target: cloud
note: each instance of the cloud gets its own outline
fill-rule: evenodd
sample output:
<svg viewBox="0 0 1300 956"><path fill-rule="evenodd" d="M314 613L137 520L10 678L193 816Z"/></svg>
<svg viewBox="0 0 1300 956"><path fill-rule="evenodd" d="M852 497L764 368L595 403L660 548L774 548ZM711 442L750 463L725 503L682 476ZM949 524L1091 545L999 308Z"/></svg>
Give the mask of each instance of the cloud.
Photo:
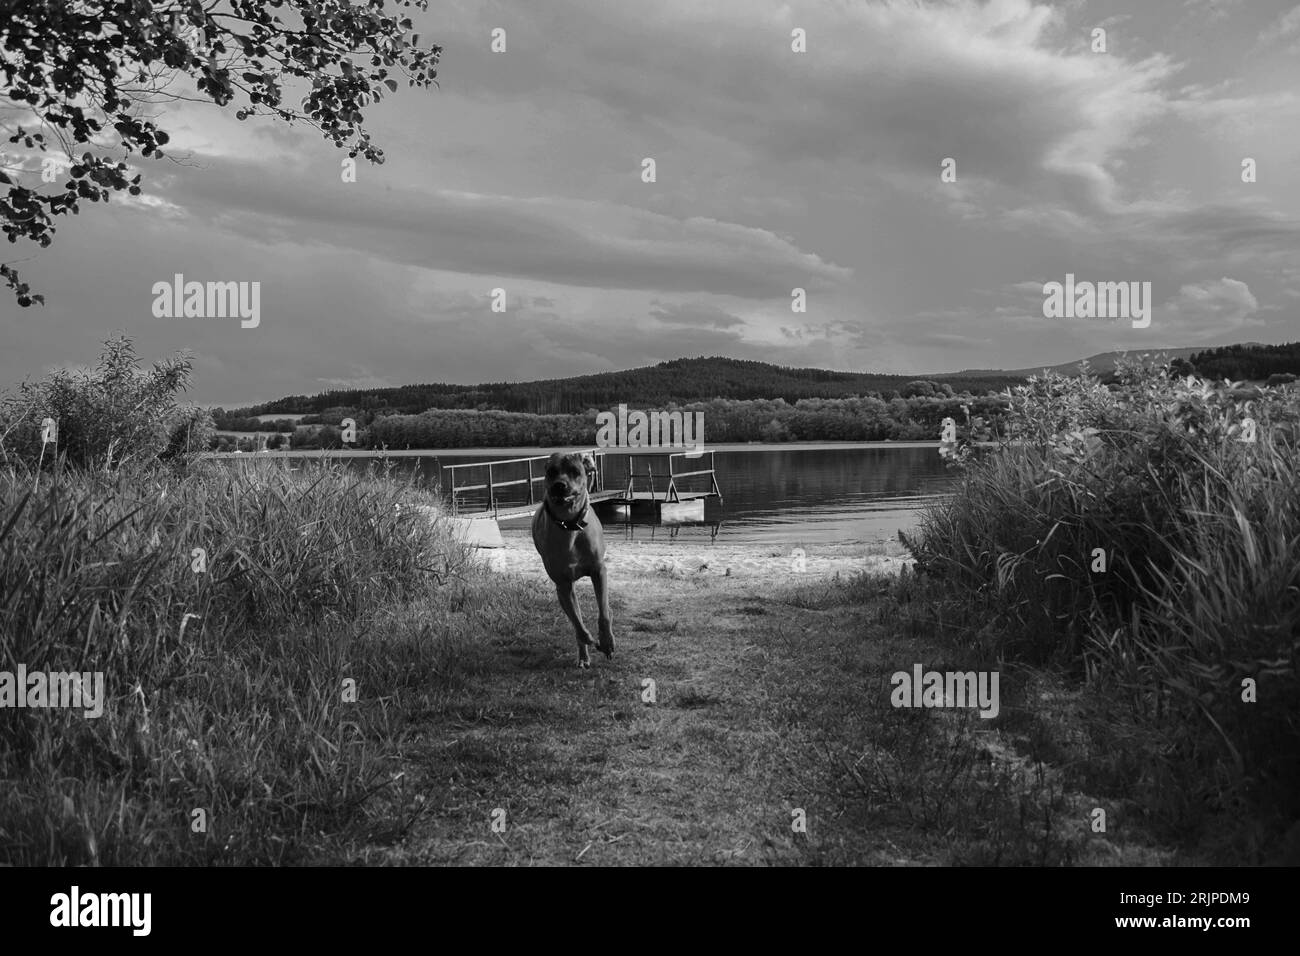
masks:
<svg viewBox="0 0 1300 956"><path fill-rule="evenodd" d="M718 328L726 328L744 325L742 319L718 307L705 303L668 304L654 301L650 312L651 316L662 323L673 325Z"/></svg>
<svg viewBox="0 0 1300 956"><path fill-rule="evenodd" d="M214 218L226 230L266 242L300 232L304 240L428 268L499 278L529 278L582 287L719 293L754 299L789 295L793 286L826 286L849 279L853 271L805 251L769 230L698 216L679 218L613 202L562 197L525 197L454 190L358 190L338 182L336 172L260 166L249 162L225 162L198 175L176 174L165 184L168 201L191 211L196 219Z"/></svg>
<svg viewBox="0 0 1300 956"><path fill-rule="evenodd" d="M1260 305L1245 282L1225 277L1218 280L1185 284L1179 289L1178 293L1157 310L1163 327L1174 330L1179 334L1201 338L1215 336L1232 336L1248 326L1258 326L1263 324L1251 318Z"/></svg>
<svg viewBox="0 0 1300 956"><path fill-rule="evenodd" d="M1286 38L1300 33L1300 5L1296 5L1284 13L1259 35L1261 40Z"/></svg>
<svg viewBox="0 0 1300 956"><path fill-rule="evenodd" d="M908 174L931 190L937 187L939 159L956 157L960 182L987 180L1020 190L1059 175L1077 179L1105 206L1116 202L1112 158L1132 146L1138 129L1168 107L1159 85L1176 71L1170 58L1158 55L1134 60L1060 48L1067 24L1061 10L1028 0L956 1L945 3L831 3L798 9L744 0L724 0L706 5L671 3L649 9L602 4L599 13L583 6L598 28L572 38L582 48L571 57L581 90L630 120L686 123L738 142L770 160L850 163L871 176L892 171ZM789 32L795 25L807 29L809 52L790 53ZM646 83L640 49L657 50L655 81ZM961 197L963 214L974 215L971 197Z"/></svg>
<svg viewBox="0 0 1300 956"><path fill-rule="evenodd" d="M372 375L365 369L358 369L358 374L348 377L317 377L316 381L330 389L348 390L353 389L377 389L391 387L395 384L385 377Z"/></svg>
<svg viewBox="0 0 1300 956"><path fill-rule="evenodd" d="M1211 22L1226 18L1236 11L1242 4L1242 0L1184 0L1184 6L1190 10L1194 15L1201 16L1207 15Z"/></svg>
<svg viewBox="0 0 1300 956"><path fill-rule="evenodd" d="M1300 34L1300 5L1297 5L1281 15L1259 34L1256 43L1256 48L1283 41ZM1287 54L1293 54L1300 50L1300 41L1290 43L1286 50Z"/></svg>

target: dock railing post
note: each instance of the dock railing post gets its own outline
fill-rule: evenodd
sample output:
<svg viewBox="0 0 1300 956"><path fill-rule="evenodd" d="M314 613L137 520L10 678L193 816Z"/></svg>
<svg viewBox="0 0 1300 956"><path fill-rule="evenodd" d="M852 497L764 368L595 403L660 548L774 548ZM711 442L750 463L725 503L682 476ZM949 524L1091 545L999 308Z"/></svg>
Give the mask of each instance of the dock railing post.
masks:
<svg viewBox="0 0 1300 956"><path fill-rule="evenodd" d="M534 484L532 463L533 459L527 459L528 473L528 483L529 503L530 505L534 504Z"/></svg>

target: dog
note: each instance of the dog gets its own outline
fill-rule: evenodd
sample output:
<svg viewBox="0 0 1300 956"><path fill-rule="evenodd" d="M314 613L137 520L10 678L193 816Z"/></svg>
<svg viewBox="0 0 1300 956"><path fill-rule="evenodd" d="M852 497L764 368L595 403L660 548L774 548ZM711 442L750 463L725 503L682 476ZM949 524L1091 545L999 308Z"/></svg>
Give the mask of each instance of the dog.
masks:
<svg viewBox="0 0 1300 956"><path fill-rule="evenodd" d="M548 575L554 583L561 608L574 626L578 647L578 667L590 667L589 648L594 642L582 619L574 594L574 584L579 578L591 577L598 607L598 648L611 660L614 649L614 637L609 606L602 526L590 503L590 494L595 482L595 463L589 454L555 452L547 461L543 502L535 514L531 527L533 540Z"/></svg>

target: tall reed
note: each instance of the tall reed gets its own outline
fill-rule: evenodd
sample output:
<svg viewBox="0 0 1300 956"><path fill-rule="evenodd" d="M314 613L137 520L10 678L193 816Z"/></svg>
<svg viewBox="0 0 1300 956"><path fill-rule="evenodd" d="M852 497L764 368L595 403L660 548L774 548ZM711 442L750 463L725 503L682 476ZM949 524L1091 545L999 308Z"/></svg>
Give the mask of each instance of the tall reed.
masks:
<svg viewBox="0 0 1300 956"><path fill-rule="evenodd" d="M1134 777L1114 784L1135 789L1152 816L1183 834L1233 831L1225 858L1266 857L1264 834L1293 833L1300 816L1300 517L1300 403L1294 388L1250 388L1170 377L1162 368L1124 365L1119 386L1106 389L1089 375L1072 380L1048 374L1013 394L1011 421L1021 439L965 466L956 495L929 511L913 544L921 570L940 579L952 599L988 622L968 637L994 659L1062 669L1087 683L1095 719L1090 729L1098 751L1121 751Z"/></svg>
<svg viewBox="0 0 1300 956"><path fill-rule="evenodd" d="M0 472L0 671L103 672L106 695L103 717L87 718L80 709L0 708L0 863L93 863L280 860L293 842L283 835L316 814L342 814L378 771L378 754L352 731L371 707L349 709L340 689L348 679L361 684L363 702L402 681L405 649L362 640L380 608L429 594L466 564L466 552L443 523L418 509L430 503L420 491L398 482L321 465L298 470L260 462L244 471L202 463L181 476L166 467L69 471L33 493L31 472L15 464ZM195 835L194 812L201 811L221 840Z"/></svg>

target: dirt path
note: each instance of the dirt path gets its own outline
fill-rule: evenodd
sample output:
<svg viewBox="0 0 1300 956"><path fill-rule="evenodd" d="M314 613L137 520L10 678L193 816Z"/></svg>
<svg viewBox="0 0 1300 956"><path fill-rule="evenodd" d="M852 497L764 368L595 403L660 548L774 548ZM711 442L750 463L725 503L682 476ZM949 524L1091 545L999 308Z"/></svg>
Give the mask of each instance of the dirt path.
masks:
<svg viewBox="0 0 1300 956"><path fill-rule="evenodd" d="M548 583L537 575L495 574L489 582L505 607L491 633L460 650L444 684L402 735L394 760L402 775L375 816L408 821L349 848L340 861L375 863L532 865L699 864L811 864L908 865L958 862L1033 863L1084 862L1077 848L1088 838L1078 795L1064 793L1050 774L1028 772L999 731L969 713L893 709L888 675L912 660L943 668L943 649L899 622L897 604L883 598L885 579L829 588L811 575L792 583L761 576L629 572L612 575L618 650L612 662L596 654L591 671L576 668L573 640ZM584 615L595 614L590 586L578 587ZM795 832L796 811L801 811L806 830Z"/></svg>
<svg viewBox="0 0 1300 956"><path fill-rule="evenodd" d="M612 662L598 655L590 672L576 669L572 639L547 586L534 578L507 577L536 626L525 632L499 635L480 665L434 702L427 720L409 733L400 756L406 793L416 795L416 818L403 839L387 847L377 840L349 855L355 862L565 864L821 862L900 862L900 853L887 839L857 827L826 781L826 748L837 745L819 726L827 693L838 693L844 680L823 680L845 663L842 645L861 644L847 610L819 611L794 606L773 595L772 582L758 578L660 575L614 576L617 653ZM594 612L589 585L579 587L585 615ZM504 832L492 832L493 811L504 809ZM803 810L806 833L792 830L795 809ZM855 702L840 700L834 707L848 720Z"/></svg>

